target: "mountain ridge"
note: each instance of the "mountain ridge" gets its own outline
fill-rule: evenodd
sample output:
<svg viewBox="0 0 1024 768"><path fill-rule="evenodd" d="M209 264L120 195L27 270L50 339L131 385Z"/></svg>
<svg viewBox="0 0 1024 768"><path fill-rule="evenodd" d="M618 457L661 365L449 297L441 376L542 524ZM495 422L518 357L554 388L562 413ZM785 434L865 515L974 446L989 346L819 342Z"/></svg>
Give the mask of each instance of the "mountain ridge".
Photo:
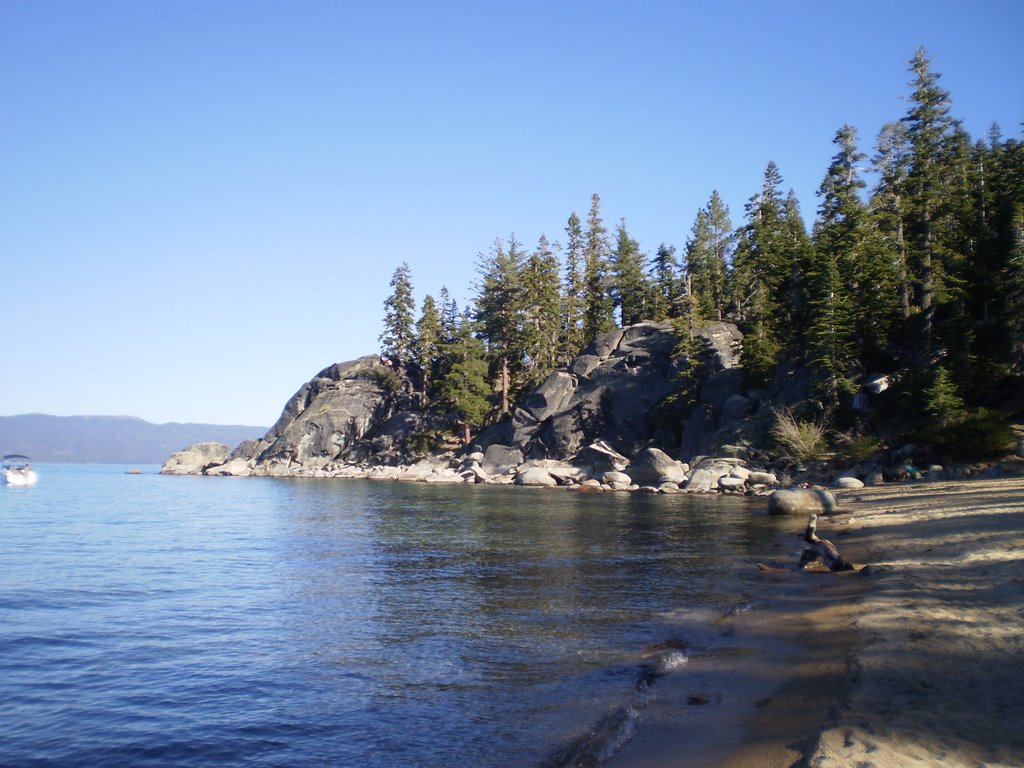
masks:
<svg viewBox="0 0 1024 768"><path fill-rule="evenodd" d="M198 442L212 441L233 444L265 434L267 427L260 426L170 422L162 424L154 424L138 417L127 415L56 416L42 413L28 413L0 417L0 453L24 453L37 462L68 463L119 463L160 464L171 453Z"/></svg>

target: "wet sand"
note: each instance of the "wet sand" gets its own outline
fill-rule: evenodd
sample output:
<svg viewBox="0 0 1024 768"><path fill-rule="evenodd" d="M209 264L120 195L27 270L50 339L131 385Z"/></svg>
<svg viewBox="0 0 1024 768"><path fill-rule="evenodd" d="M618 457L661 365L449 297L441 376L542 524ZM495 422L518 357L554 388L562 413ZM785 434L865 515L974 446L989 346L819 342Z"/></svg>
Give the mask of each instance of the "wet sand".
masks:
<svg viewBox="0 0 1024 768"><path fill-rule="evenodd" d="M851 573L764 573L764 590L749 611L723 618L723 642L692 656L686 669L659 684L651 704L641 712L634 738L607 764L615 768L664 768L668 766L725 766L729 768L774 768L784 766L895 768L899 766L1024 766L1024 534L1024 477L958 482L892 484L841 493L839 514L820 521L818 531L862 570ZM788 568L796 564L804 520L792 519L792 535L783 534L778 551L765 556Z"/></svg>

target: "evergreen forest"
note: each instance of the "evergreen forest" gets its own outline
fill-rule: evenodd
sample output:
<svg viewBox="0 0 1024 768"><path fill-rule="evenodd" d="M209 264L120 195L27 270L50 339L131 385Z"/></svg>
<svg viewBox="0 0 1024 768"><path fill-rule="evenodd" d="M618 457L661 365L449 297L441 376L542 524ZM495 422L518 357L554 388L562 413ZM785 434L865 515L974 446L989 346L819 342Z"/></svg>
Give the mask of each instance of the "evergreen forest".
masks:
<svg viewBox="0 0 1024 768"><path fill-rule="evenodd" d="M794 194L785 192L781 168L768 161L762 183L736 217L714 190L696 216L684 247L662 243L650 254L630 235L625 220L610 228L603 220L599 195L593 195L586 217L569 214L561 246L541 236L532 250L513 235L498 239L477 257L472 304L461 309L445 289L415 307L411 269L404 263L394 271L380 338L382 355L407 374L425 407L457 418L469 434L507 415L519 396L560 367L598 334L642 321L670 321L678 333L680 354L688 354L692 329L719 319L735 323L743 333L742 368L750 388L768 388L781 369L803 366L813 383L801 417L856 435L911 439L960 448L977 455L998 450L1009 436L1006 423L1020 411L1024 381L1024 148L1019 138L1005 138L995 125L983 139L969 136L955 116L953 104L923 48L908 62L911 75L906 114L883 126L869 148L852 125L842 125L834 135L835 155L823 172L813 224L809 231ZM882 375L891 391L888 407L869 421L855 410L855 396L867 377Z"/></svg>

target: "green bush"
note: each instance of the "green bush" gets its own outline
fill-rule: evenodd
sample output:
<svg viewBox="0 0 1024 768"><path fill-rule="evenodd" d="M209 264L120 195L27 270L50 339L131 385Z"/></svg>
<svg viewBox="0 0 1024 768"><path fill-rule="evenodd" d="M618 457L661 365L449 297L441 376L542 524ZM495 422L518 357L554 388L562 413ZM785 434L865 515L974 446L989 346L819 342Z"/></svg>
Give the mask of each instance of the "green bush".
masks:
<svg viewBox="0 0 1024 768"><path fill-rule="evenodd" d="M845 434L840 436L841 445L840 452L842 456L852 464L859 464L869 460L872 456L886 449L885 443L876 436L864 434L854 435Z"/></svg>
<svg viewBox="0 0 1024 768"><path fill-rule="evenodd" d="M790 410L780 410L775 413L775 421L770 432L777 445L791 458L800 464L824 456L828 451L827 433L824 424L818 422L799 420Z"/></svg>
<svg viewBox="0 0 1024 768"><path fill-rule="evenodd" d="M938 455L948 459L963 461L972 461L998 458L1012 450L1015 435L999 414L987 409L980 409L969 413L953 423L935 425L925 430L922 436L925 443L930 444Z"/></svg>

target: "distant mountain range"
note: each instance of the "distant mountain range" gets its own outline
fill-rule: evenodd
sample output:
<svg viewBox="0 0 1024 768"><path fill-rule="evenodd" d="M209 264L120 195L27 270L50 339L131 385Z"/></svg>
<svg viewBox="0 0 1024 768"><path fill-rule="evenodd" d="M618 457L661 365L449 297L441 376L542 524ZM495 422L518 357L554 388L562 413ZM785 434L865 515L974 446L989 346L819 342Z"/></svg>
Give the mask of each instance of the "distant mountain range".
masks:
<svg viewBox="0 0 1024 768"><path fill-rule="evenodd" d="M268 427L182 423L154 424L135 417L123 416L78 416L62 417L40 414L24 414L0 417L0 454L16 453L25 454L35 462L162 464L170 454L200 442L219 442L233 448L246 439L263 437Z"/></svg>

